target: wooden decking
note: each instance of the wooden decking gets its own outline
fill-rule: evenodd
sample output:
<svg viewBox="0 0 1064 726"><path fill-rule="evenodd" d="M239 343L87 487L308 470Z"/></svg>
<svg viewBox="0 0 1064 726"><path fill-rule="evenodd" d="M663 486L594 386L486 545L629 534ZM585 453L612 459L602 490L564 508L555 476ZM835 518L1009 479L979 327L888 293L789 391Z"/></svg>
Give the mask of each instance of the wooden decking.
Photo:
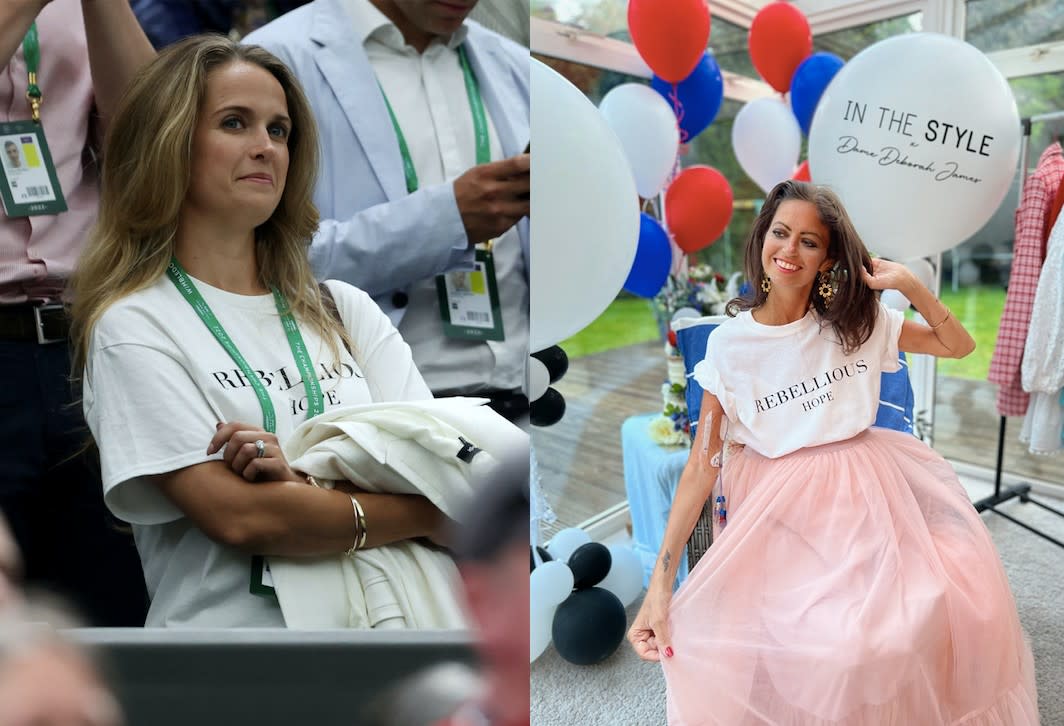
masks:
<svg viewBox="0 0 1064 726"><path fill-rule="evenodd" d="M542 533L545 540L561 529L577 525L626 500L621 455L620 427L624 420L633 415L662 409L661 384L666 380L666 366L662 343L646 343L571 360L567 374L554 386L564 396L567 405L565 417L552 427L534 428L532 437L541 485L545 498L558 518L553 524L544 523Z"/></svg>
<svg viewBox="0 0 1064 726"><path fill-rule="evenodd" d="M552 523L542 523L542 539L547 539L560 529L577 525L626 500L621 453L620 427L625 418L662 409L660 388L667 375L662 345L656 342L631 346L572 360L565 376L555 386L567 400L566 416L553 427L534 428L532 436L543 495L558 518ZM995 387L989 383L939 377L937 393L935 447L944 457L993 468L996 456L999 422L994 406ZM1064 453L1051 457L1032 456L1018 441L1022 419L1009 419L1006 434L1005 472L1064 484Z"/></svg>

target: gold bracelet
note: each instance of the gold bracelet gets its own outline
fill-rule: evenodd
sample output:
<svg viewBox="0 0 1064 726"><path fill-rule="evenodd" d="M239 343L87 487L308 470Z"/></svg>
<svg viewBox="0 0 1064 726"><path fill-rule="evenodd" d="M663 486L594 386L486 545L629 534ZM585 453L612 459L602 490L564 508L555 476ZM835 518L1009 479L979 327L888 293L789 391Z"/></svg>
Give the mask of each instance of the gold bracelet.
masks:
<svg viewBox="0 0 1064 726"><path fill-rule="evenodd" d="M352 504L356 525L356 530L354 542L350 548L344 554L349 557L364 547L367 537L367 531L365 514L362 507L354 495L350 496Z"/></svg>
<svg viewBox="0 0 1064 726"><path fill-rule="evenodd" d="M931 329L934 330L941 326L950 318L952 312L947 306L947 314L939 323L931 325L930 326Z"/></svg>

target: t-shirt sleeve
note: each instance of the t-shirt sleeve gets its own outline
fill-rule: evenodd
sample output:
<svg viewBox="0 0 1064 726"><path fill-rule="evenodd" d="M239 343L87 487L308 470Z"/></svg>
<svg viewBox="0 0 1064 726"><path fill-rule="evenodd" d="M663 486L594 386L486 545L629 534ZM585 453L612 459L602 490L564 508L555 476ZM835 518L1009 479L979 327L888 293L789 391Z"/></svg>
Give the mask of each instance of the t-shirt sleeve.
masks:
<svg viewBox="0 0 1064 726"><path fill-rule="evenodd" d="M116 516L135 524L159 524L180 519L184 515L147 476L169 472L220 457L207 455L206 450L221 415L213 410L182 364L169 354L152 346L136 343L122 343L92 348L84 379L83 406L86 419L99 451L105 502Z"/></svg>
<svg viewBox="0 0 1064 726"><path fill-rule="evenodd" d="M880 303L880 307L876 322L876 334L882 342L882 357L880 362L881 372L890 373L898 371L901 367L899 360L899 342L902 326L904 322L904 313L890 308Z"/></svg>
<svg viewBox="0 0 1064 726"><path fill-rule="evenodd" d="M414 363L411 350L391 321L367 293L349 284L331 279L326 283L332 293L352 341L353 355L363 372L374 402L382 402L432 399L432 394Z"/></svg>
<svg viewBox="0 0 1064 726"><path fill-rule="evenodd" d="M720 403L726 416L733 420L737 420L735 399L733 393L725 384L720 371L720 364L723 357L720 352L721 345L714 346L714 342L722 343L723 336L717 336L717 341L712 334L708 342L706 357L695 365L692 372L693 377L705 391L715 396Z"/></svg>

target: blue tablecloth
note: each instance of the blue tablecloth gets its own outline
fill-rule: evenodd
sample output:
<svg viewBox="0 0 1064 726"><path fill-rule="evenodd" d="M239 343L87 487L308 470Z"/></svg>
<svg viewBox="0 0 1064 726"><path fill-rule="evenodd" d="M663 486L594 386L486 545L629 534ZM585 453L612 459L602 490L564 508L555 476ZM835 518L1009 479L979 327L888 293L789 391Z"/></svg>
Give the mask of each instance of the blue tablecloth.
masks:
<svg viewBox="0 0 1064 726"><path fill-rule="evenodd" d="M644 585L648 584L660 547L678 482L688 457L689 447L663 447L653 442L648 435L648 425L659 413L633 416L623 422L621 430L624 476L633 529L633 548L640 556L644 569ZM687 576L687 559L685 552L678 554L679 568L676 584L681 583Z"/></svg>

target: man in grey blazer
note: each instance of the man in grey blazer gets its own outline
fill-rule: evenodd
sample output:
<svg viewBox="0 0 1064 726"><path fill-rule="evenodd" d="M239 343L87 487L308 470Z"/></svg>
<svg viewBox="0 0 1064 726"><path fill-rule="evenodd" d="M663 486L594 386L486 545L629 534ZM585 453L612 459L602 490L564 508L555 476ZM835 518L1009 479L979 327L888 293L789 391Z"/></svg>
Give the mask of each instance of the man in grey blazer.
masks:
<svg viewBox="0 0 1064 726"><path fill-rule="evenodd" d="M318 277L343 279L369 292L389 315L413 350L416 363L435 395L488 395L496 409L513 420L528 411L521 392L528 352L529 264L529 154L522 153L529 141L529 51L467 19L477 0L315 0L249 35L244 41L266 47L293 69L307 92L320 128L324 164L314 198L323 220L309 252Z"/></svg>

